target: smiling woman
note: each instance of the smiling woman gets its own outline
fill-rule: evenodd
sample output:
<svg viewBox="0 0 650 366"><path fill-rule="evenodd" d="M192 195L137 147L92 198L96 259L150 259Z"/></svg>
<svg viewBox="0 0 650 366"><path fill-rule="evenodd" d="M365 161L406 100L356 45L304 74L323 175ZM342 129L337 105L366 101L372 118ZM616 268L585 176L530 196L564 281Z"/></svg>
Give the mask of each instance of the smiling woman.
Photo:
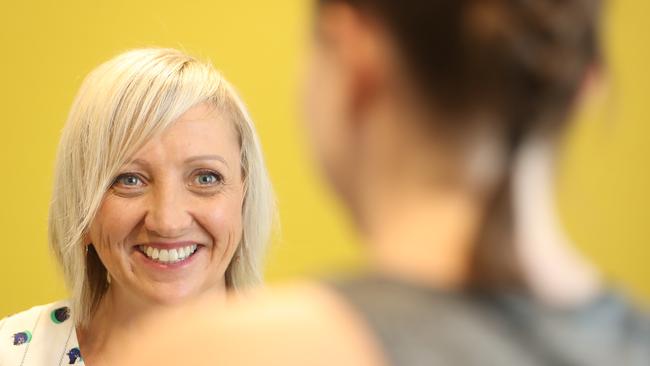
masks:
<svg viewBox="0 0 650 366"><path fill-rule="evenodd" d="M114 291L124 292L119 297L133 303L144 297L160 303L174 302L213 289L225 290L232 277L226 273L242 238L242 211L244 196L244 184L240 160L240 149L236 132L209 104L199 104L186 112L164 132L152 138L120 169L88 231L85 242L92 246L115 282ZM236 261L242 260L241 248Z"/></svg>
<svg viewBox="0 0 650 366"><path fill-rule="evenodd" d="M273 196L254 126L241 100L230 85L212 66L173 49L141 49L122 54L100 66L86 78L74 102L59 145L49 225L50 244L63 269L72 299L34 308L0 321L0 339L12 338L13 344L0 343L0 364L51 364L92 362L101 357L103 346L117 330L122 330L154 307L172 305L206 294L224 295L261 283L261 260L275 213Z"/></svg>

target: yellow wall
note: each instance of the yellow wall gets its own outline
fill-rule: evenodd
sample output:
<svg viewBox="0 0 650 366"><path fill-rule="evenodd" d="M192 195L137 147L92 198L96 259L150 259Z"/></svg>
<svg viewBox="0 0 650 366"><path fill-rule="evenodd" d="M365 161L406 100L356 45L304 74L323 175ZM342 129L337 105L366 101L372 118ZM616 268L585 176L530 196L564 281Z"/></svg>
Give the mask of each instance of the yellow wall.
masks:
<svg viewBox="0 0 650 366"><path fill-rule="evenodd" d="M296 112L296 90L301 51L307 35L309 4L307 0L192 0L169 2L145 0L79 1L3 1L0 17L0 133L0 233L0 316L65 296L60 274L48 254L46 243L46 222L54 155L58 136L73 97L84 75L99 63L128 48L156 45L178 47L213 61L239 89L256 119L279 200L282 219L282 237L275 243L269 257L268 277L273 280L308 274L321 274L334 269L354 269L362 265L360 246L344 213L318 178L308 156ZM612 43L613 101L596 104L580 116L584 123L572 131L560 194L562 211L572 234L610 277L650 300L650 267L645 263L649 256L650 231L646 211L650 206L650 144L643 141L650 136L649 111L645 109L650 76L646 67L650 62L649 30L642 15L650 12L650 2L618 0L612 9L607 40ZM607 120L600 114L607 111Z"/></svg>
<svg viewBox="0 0 650 366"><path fill-rule="evenodd" d="M607 87L587 104L579 115L570 135L563 166L563 177L559 189L560 209L565 223L580 249L591 257L612 282L628 289L647 304L650 304L650 215L650 113L649 105L650 76L650 24L646 16L650 10L650 3L646 0L610 0L605 25L604 41L607 52Z"/></svg>

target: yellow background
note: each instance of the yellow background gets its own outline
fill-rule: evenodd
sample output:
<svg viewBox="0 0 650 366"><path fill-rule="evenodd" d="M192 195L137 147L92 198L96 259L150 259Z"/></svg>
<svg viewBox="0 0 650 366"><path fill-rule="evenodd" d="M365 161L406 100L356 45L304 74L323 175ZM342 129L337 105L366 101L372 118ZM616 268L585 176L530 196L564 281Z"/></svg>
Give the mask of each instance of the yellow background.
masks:
<svg viewBox="0 0 650 366"><path fill-rule="evenodd" d="M282 231L269 255L268 278L272 281L305 275L318 275L334 270L353 270L363 265L362 249L343 210L320 180L311 162L298 118L296 97L302 53L309 35L310 3L306 0L216 0L154 1L150 0L18 1L2 0L0 19L0 172L0 317L39 304L66 296L60 275L46 248L46 224L53 163L58 137L74 95L87 71L125 49L147 46L173 46L210 60L236 85L249 106L261 136L281 210ZM646 19L650 6L646 0L612 0L606 20L606 41L610 64L608 98L595 100L577 116L580 122L571 132L559 187L560 208L570 232L582 250L602 268L607 277L642 299L650 300L650 225L646 211L650 208L650 112L647 107L650 78L650 27Z"/></svg>

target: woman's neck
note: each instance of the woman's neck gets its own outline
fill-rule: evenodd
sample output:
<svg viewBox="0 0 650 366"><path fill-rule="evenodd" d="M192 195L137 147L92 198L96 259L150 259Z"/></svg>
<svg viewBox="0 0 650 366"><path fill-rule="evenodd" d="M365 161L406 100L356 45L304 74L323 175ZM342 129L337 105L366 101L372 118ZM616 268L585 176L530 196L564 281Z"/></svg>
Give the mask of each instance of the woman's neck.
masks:
<svg viewBox="0 0 650 366"><path fill-rule="evenodd" d="M367 227L366 236L369 242L372 262L378 272L431 287L449 289L457 289L462 287L468 279L474 240L472 236L479 222L480 208L475 201L461 194L420 191L411 188L403 190L389 198L385 194L381 203L375 202Z"/></svg>
<svg viewBox="0 0 650 366"><path fill-rule="evenodd" d="M174 303L167 304L145 299L130 293L113 282L100 302L89 323L83 327L77 327L77 334L79 345L85 364L96 366L102 366L102 355L110 339L115 336L129 332L131 328L137 328L144 318L150 315L155 309L174 305ZM221 282L218 287L186 300L192 302L207 301L212 304L228 301L237 294L227 291L225 282Z"/></svg>
<svg viewBox="0 0 650 366"><path fill-rule="evenodd" d="M481 222L483 206L480 200L465 189L436 189L422 181L419 185L404 170L404 175L390 184L381 184L376 180L367 180L364 185L365 204L358 209L364 219L362 225L376 270L406 280L440 288L453 289L462 287L467 281L474 248L475 234ZM592 299L600 290L600 279L594 267L581 256L571 243L557 217L554 202L555 145L549 139L535 139L527 142L518 155L514 165L513 194L515 225L515 250L521 266L524 279L533 295L543 302L553 306L577 306Z"/></svg>
<svg viewBox="0 0 650 366"><path fill-rule="evenodd" d="M377 271L434 287L453 288L461 287L467 281L474 237L478 227L482 210L482 201L472 188L461 184L456 184L459 180L456 173L464 158L455 153L455 142L432 133L426 126L438 117L428 108L413 107L412 102L401 97L392 96L367 113L365 123L361 123L363 136L355 148L354 169L350 169L351 179L349 204L357 224L369 245L371 263Z"/></svg>
<svg viewBox="0 0 650 366"><path fill-rule="evenodd" d="M86 364L90 364L94 366L100 364L102 351L110 338L118 331L122 332L130 327L155 306L134 300L129 301L127 296L121 295L119 290L114 286L110 286L106 294L104 295L90 321L85 327L78 327L77 332L79 344L81 350Z"/></svg>
<svg viewBox="0 0 650 366"><path fill-rule="evenodd" d="M370 246L371 255L377 270L418 282L427 283L436 287L457 288L466 283L473 254L475 238L482 220L484 205L483 199L470 188L436 181L435 171L444 171L445 163L433 158L450 155L426 149L436 149L439 144L432 144L424 134L414 134L389 127L394 125L395 115L384 110L373 118L374 136L370 134L368 146L358 154L357 159L365 159L357 164L354 192L353 214ZM600 289L600 282L596 270L578 254L559 223L554 206L555 155L556 147L552 139L543 136L526 142L518 153L513 166L513 186L515 250L520 263L525 281L535 296L550 305L571 306L590 300ZM487 166L492 170L500 169L497 164Z"/></svg>

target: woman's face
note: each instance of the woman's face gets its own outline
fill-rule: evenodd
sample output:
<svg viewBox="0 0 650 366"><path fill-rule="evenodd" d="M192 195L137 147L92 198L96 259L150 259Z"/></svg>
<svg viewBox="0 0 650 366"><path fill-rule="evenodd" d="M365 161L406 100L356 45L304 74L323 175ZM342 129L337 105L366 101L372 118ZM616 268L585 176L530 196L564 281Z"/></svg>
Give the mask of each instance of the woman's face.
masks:
<svg viewBox="0 0 650 366"><path fill-rule="evenodd" d="M146 143L120 171L103 200L102 205L89 230L89 237L111 277L111 289L138 302L172 303L213 290L225 290L224 275L242 237L242 207L244 196L238 136L231 123L212 108L203 104L190 109L161 134Z"/></svg>

